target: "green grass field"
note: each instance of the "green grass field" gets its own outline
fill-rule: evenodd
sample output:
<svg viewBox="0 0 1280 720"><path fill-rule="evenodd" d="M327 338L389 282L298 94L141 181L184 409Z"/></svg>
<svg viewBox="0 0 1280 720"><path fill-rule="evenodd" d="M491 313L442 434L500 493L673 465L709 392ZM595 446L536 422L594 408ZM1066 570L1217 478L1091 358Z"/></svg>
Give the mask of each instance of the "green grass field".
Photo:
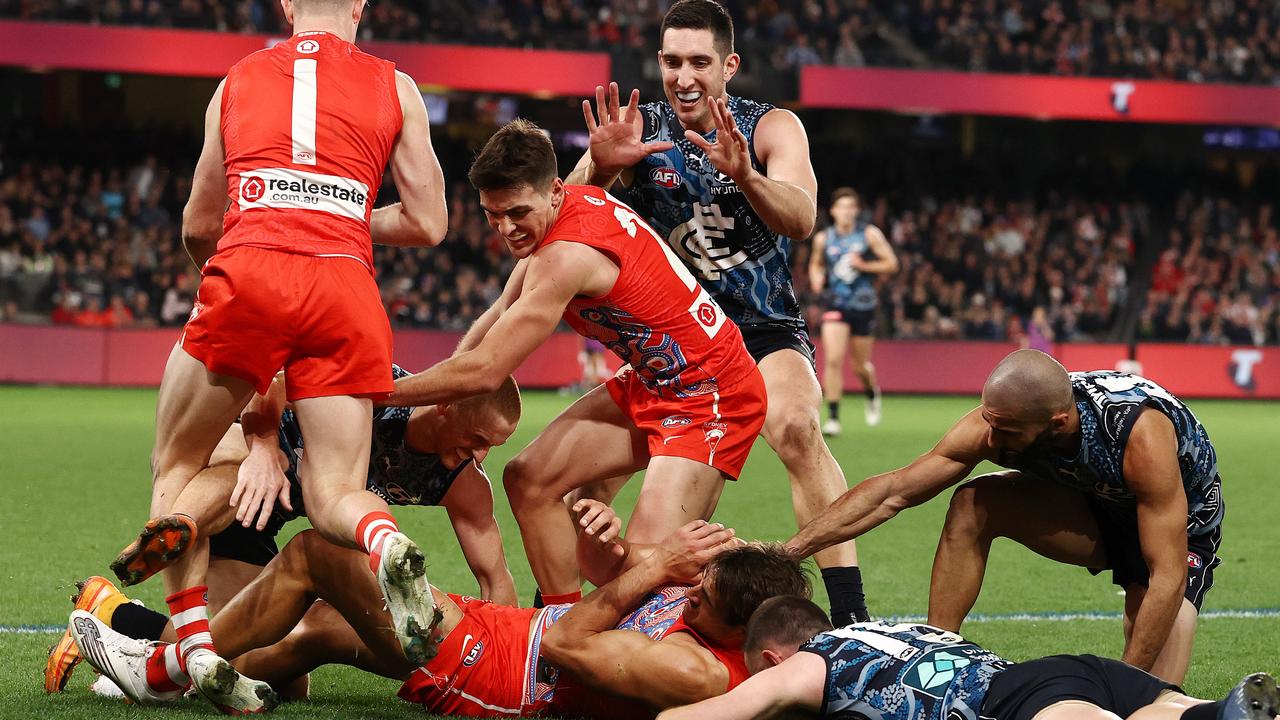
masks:
<svg viewBox="0 0 1280 720"><path fill-rule="evenodd" d="M212 716L213 708L191 701L169 709L138 709L92 696L86 689L93 674L82 664L65 694L46 698L40 682L46 648L57 636L46 628L66 622L74 580L92 574L106 574L108 562L146 519L149 495L148 456L153 433L154 391L0 387L0 531L5 539L0 578L0 716L62 718ZM1280 498L1272 479L1280 403L1193 402L1218 449L1227 505L1222 567L1208 596L1186 689L1202 697L1218 697L1249 670L1280 671L1280 531ZM1106 578L1051 563L1008 543L996 545L984 590L964 635L1013 660L1064 652L1120 655L1122 597ZM931 560L946 503L946 496L910 511L858 541L870 604L876 616L920 615L925 612ZM901 465L929 446L975 401L967 398L887 397L884 424L871 431L860 424L861 399L846 399L846 434L830 443L850 482ZM740 482L727 488L715 519L735 527L742 537L782 541L794 531L786 477L778 461L761 441ZM393 697L398 684L345 668L327 668L313 675L311 702L282 706L277 715L302 718L423 718L422 711ZM442 510L405 508L398 513L403 529L429 550L432 582L452 591L475 591ZM524 422L507 446L495 450L486 466L493 478L500 477L502 464L569 402L567 398L548 393L528 393ZM507 553L522 598L532 594L533 585L509 509L499 497L498 515L504 529ZM160 584L150 582L137 593L150 607L163 608ZM1060 614L1101 613L1103 618L1062 620ZM634 499L635 482L618 500L624 511ZM1268 610L1259 617L1234 617L1226 611Z"/></svg>

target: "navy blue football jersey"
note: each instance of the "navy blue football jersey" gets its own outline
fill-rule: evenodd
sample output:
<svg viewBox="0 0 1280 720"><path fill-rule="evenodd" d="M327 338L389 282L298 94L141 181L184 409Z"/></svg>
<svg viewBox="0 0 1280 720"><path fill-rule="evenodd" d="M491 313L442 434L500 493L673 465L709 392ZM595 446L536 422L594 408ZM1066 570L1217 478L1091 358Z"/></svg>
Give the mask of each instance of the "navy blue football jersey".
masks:
<svg viewBox="0 0 1280 720"><path fill-rule="evenodd" d="M1173 424L1178 444L1178 460L1188 505L1188 533L1193 536L1209 533L1220 525L1224 512L1215 451L1204 428L1188 407L1157 383L1134 374L1109 371L1071 372L1071 381L1081 425L1082 439L1078 451L1073 456L1064 456L1051 447L1035 446L998 462L1002 465L1019 470L1031 476L1048 478L1119 506L1136 507L1136 499L1123 478L1123 461L1129 435L1140 412L1147 408L1165 414Z"/></svg>
<svg viewBox="0 0 1280 720"><path fill-rule="evenodd" d="M842 720L979 720L979 714L992 678L1013 664L953 633L923 624L902 624L860 623L819 634L800 647L800 651L819 655L827 664L823 706L819 717Z"/></svg>
<svg viewBox="0 0 1280 720"><path fill-rule="evenodd" d="M826 230L824 245L824 259L826 270L826 284L829 307L859 311L874 311L878 304L874 275L856 270L850 261L853 256L860 256L865 260L872 261L878 258L870 250L866 235L867 223L857 222L850 233L840 235L834 225Z"/></svg>
<svg viewBox="0 0 1280 720"><path fill-rule="evenodd" d="M727 314L738 326L771 325L803 329L805 325L793 286L789 257L792 239L774 232L763 222L733 180L717 171L700 148L688 141L673 109L666 100L642 105L644 142L669 141L676 145L672 150L653 154L635 166L633 184L617 195L635 210L668 242ZM758 122L774 106L730 96L727 105L751 146L752 163L757 171L765 171L754 152L754 135ZM714 130L705 137L714 141Z"/></svg>

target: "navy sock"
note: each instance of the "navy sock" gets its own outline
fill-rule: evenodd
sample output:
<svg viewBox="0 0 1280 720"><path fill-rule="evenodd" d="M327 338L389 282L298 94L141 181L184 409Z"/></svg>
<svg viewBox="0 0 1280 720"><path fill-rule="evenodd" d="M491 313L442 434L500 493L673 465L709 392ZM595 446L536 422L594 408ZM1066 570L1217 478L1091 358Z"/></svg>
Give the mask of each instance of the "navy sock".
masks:
<svg viewBox="0 0 1280 720"><path fill-rule="evenodd" d="M876 388L873 386L864 386L864 394L868 400L874 400L876 393Z"/></svg>
<svg viewBox="0 0 1280 720"><path fill-rule="evenodd" d="M835 402L828 402L828 407L829 415L830 419L837 420L839 419L839 407L840 403L837 401Z"/></svg>
<svg viewBox="0 0 1280 720"><path fill-rule="evenodd" d="M545 605L540 588L535 590L535 592L532 607L536 609L540 609L545 607Z"/></svg>
<svg viewBox="0 0 1280 720"><path fill-rule="evenodd" d="M131 638L150 640L159 640L168 620L168 616L131 602L127 602L122 604L113 611L110 624L113 629Z"/></svg>
<svg viewBox="0 0 1280 720"><path fill-rule="evenodd" d="M869 621L869 614L866 606L861 574L859 566L822 568L821 573L831 604L831 613L833 626L840 627L857 622Z"/></svg>

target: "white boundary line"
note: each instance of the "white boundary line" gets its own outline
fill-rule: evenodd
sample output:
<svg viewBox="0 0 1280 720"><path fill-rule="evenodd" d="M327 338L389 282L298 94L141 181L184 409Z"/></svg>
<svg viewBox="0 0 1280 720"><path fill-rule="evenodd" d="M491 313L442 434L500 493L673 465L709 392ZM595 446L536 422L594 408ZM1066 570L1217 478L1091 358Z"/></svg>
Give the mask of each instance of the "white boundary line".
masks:
<svg viewBox="0 0 1280 720"><path fill-rule="evenodd" d="M970 616L965 620L969 623L1022 622L1118 621L1122 619L1122 614L1117 612L1082 612L1080 613L1038 613L978 614ZM1280 618L1280 608L1256 608L1254 609L1236 609L1210 610L1200 613L1199 619L1231 618L1236 619L1265 619ZM59 633L65 630L65 626L55 625L8 625L0 624L0 635L45 634ZM927 617L921 615L879 617L875 620L888 623L924 623Z"/></svg>

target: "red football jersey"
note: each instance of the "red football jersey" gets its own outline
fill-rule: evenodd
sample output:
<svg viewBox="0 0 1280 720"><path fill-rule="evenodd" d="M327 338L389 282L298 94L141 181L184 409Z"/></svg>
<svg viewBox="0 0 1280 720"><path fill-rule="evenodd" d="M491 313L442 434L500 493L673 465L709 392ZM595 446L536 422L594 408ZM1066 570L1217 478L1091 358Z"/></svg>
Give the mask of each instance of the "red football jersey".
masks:
<svg viewBox="0 0 1280 720"><path fill-rule="evenodd" d="M229 205L218 250L246 245L319 256L351 256L372 268L372 250L368 219L403 119L396 84L394 64L367 54L328 32L303 32L273 47L250 55L232 67L226 79L221 106L221 133L224 145Z"/></svg>
<svg viewBox="0 0 1280 720"><path fill-rule="evenodd" d="M611 258L620 267L617 282L607 295L594 298L579 297L570 302L563 317L581 335L599 341L632 366L647 388L664 398L707 395L733 386L755 370L755 363L746 351L740 331L667 246L635 212L599 188L588 186L566 186L565 199L558 217L543 242L571 241L591 246Z"/></svg>

